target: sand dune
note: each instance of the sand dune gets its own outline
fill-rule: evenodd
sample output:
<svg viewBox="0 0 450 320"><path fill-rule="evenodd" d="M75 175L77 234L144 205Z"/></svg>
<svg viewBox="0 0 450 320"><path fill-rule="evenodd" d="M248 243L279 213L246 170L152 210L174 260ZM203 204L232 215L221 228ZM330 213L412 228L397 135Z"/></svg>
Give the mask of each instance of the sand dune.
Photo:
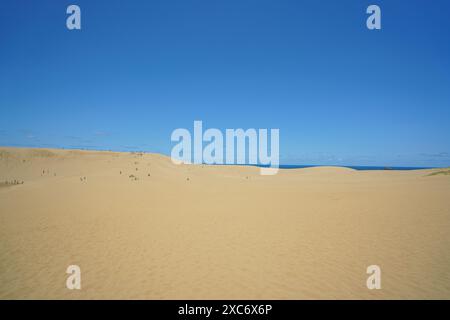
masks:
<svg viewBox="0 0 450 320"><path fill-rule="evenodd" d="M351 169L328 167L281 171L276 176L260 176L258 168L235 166L173 165L168 157L154 154L32 149L0 148L0 299L30 298L85 299L91 298L186 299L335 299L450 298L450 175L430 175L430 170L404 171L356 171ZM66 289L66 267L73 264L79 265L82 273L82 290ZM382 272L382 290L368 290L366 268L373 264L380 265Z"/></svg>

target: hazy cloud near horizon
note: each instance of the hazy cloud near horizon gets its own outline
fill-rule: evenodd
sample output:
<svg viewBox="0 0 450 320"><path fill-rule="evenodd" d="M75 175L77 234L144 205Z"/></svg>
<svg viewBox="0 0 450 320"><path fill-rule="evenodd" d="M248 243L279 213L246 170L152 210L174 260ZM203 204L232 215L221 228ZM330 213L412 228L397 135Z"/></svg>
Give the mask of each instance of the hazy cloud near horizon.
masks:
<svg viewBox="0 0 450 320"><path fill-rule="evenodd" d="M421 153L420 155L425 157L432 158L439 158L437 159L444 158L450 158L450 153L446 152L441 152L439 153L430 154L428 153Z"/></svg>

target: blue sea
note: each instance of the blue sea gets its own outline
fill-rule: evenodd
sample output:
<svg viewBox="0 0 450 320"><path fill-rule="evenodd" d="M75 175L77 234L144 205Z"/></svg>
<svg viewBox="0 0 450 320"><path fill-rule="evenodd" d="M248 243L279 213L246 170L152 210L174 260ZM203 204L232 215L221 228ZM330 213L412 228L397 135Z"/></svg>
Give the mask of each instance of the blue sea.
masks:
<svg viewBox="0 0 450 320"><path fill-rule="evenodd" d="M334 165L325 165L327 166L332 166L349 168L357 170L410 170L429 169L433 169L433 167L413 167L391 166L393 167L387 166L352 166ZM280 165L279 168L284 169L293 169L304 168L317 167L321 167L326 166L324 165ZM259 165L257 166L262 167L267 167L269 166Z"/></svg>

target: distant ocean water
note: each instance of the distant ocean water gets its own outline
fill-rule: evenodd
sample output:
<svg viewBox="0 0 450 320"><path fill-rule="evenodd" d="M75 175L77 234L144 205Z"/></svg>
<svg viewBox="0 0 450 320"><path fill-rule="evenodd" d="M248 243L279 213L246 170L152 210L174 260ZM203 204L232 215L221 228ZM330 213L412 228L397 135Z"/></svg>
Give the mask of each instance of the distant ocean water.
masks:
<svg viewBox="0 0 450 320"><path fill-rule="evenodd" d="M280 165L279 168L284 169L291 169L306 168L315 167L332 166L349 168L357 170L410 170L429 169L433 169L433 167L413 167L391 166L393 167L387 166L355 166L335 165ZM269 166L261 165L257 165L260 167L267 167Z"/></svg>

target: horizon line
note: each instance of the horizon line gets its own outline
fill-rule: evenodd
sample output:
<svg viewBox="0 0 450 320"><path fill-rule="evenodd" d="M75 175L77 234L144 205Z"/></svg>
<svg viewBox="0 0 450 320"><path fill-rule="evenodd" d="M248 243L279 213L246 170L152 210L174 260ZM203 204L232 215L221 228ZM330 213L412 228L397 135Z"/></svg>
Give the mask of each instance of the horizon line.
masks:
<svg viewBox="0 0 450 320"><path fill-rule="evenodd" d="M369 170L411 170L448 168L450 165L444 166L416 166L394 165L396 166L388 165L363 165L341 164L297 164L288 163L284 164L279 164L278 169L292 169L316 167L342 167L356 169L356 170L366 168ZM159 152L147 151L135 149L126 151L124 150L118 150L103 148L77 147L62 147L28 146L6 145L0 145L0 148L32 149L43 149L66 150L83 151L104 152L127 153L140 153L161 155L170 158L170 155ZM267 165L247 163L242 164L234 163L212 164L202 163L199 165L218 165L241 166L271 167Z"/></svg>

